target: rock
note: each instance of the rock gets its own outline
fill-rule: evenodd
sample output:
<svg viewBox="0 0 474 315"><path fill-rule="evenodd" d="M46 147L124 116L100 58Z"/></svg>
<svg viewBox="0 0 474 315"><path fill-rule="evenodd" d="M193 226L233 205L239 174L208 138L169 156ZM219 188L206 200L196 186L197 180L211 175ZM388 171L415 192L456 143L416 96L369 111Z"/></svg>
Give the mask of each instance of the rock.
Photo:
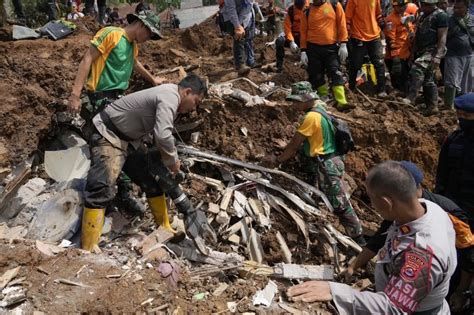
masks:
<svg viewBox="0 0 474 315"><path fill-rule="evenodd" d="M35 199L39 195L46 189L47 183L43 179L39 178L31 179L25 184L21 186L11 200L1 207L0 211L0 215L2 219L8 220L13 218L31 201Z"/></svg>

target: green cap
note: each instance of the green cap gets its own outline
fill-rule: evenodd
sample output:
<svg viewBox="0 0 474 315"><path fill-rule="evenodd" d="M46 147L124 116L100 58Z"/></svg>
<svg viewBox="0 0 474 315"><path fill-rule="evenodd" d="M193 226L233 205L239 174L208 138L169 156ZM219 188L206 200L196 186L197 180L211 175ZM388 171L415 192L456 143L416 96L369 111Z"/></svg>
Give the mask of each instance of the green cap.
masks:
<svg viewBox="0 0 474 315"><path fill-rule="evenodd" d="M148 27L152 33L152 39L159 39L163 38L162 34L160 32L160 18L155 14L151 11L144 11L139 14L128 14L127 16L127 20L130 25L138 19L141 20L146 27Z"/></svg>
<svg viewBox="0 0 474 315"><path fill-rule="evenodd" d="M306 81L301 81L291 85L291 92L288 96L287 94L286 100L290 100L294 101L305 102L317 99L319 99L319 97L315 91L314 92L310 83Z"/></svg>

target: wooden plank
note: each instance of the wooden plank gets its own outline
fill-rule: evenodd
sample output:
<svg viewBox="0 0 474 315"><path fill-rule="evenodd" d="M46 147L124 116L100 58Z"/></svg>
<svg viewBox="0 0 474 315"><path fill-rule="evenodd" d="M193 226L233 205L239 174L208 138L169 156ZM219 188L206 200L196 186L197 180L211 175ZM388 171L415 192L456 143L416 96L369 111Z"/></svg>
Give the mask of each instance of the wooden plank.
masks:
<svg viewBox="0 0 474 315"><path fill-rule="evenodd" d="M292 255L290 250L284 238L280 232L278 231L277 230L276 236L283 254L284 259L286 263L291 263L292 261Z"/></svg>
<svg viewBox="0 0 474 315"><path fill-rule="evenodd" d="M229 205L231 198L233 194L234 190L229 188L226 188L223 195L220 205L220 207L223 211L227 211L227 209Z"/></svg>

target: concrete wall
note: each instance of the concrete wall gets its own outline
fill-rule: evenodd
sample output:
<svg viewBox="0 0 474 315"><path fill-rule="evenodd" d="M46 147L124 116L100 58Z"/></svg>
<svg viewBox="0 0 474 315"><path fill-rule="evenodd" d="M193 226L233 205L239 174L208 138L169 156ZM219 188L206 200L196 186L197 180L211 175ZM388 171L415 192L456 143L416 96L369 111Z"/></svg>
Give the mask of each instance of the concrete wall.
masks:
<svg viewBox="0 0 474 315"><path fill-rule="evenodd" d="M202 2L199 0L201 3L201 7L185 8L184 10L183 7L184 2L181 3L181 9L174 11L177 16L180 20L181 24L180 23L180 28L186 28L194 25L195 24L200 24L208 18L215 14L218 10L218 5L202 7ZM190 0L193 1L197 0ZM191 1L187 0L185 1Z"/></svg>

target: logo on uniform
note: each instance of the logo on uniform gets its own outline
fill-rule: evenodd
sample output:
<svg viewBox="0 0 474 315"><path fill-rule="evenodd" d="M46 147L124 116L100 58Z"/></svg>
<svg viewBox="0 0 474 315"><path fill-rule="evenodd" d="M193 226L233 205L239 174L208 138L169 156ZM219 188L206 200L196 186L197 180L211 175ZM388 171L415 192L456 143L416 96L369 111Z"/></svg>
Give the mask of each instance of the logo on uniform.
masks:
<svg viewBox="0 0 474 315"><path fill-rule="evenodd" d="M399 228L401 232L401 233L405 235L406 234L410 233L411 229L408 225L403 225Z"/></svg>
<svg viewBox="0 0 474 315"><path fill-rule="evenodd" d="M413 281L417 278L420 271L424 268L428 266L428 263L425 257L422 256L417 253L408 250L405 254L405 261L400 271L400 277L406 281Z"/></svg>

